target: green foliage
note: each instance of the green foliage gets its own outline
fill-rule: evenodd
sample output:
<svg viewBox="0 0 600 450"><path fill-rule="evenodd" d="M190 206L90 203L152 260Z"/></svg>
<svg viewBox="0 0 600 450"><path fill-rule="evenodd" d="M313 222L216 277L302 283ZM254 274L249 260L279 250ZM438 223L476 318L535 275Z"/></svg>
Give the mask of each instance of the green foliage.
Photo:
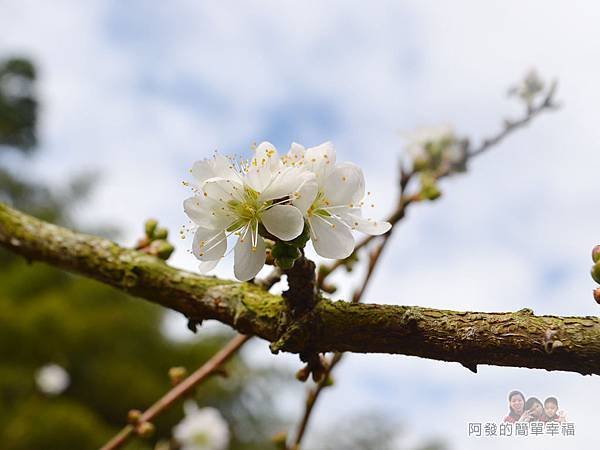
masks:
<svg viewBox="0 0 600 450"><path fill-rule="evenodd" d="M160 307L136 300L96 282L67 275L38 263L29 268L24 261L14 260L0 272L0 440L3 449L92 449L123 425L128 410L135 407L144 409L170 388L168 370L174 365L185 365L192 371L218 350L226 338L222 334L182 343L168 340L160 332L163 314ZM230 375L227 379L214 378L198 389L198 400L200 404L217 406L230 421L233 428L250 426L256 431L254 436L236 436L237 444L231 448L254 448L253 441L266 441L271 430L270 421L277 422L269 413L268 383L259 384L271 375L248 371L239 359L229 365ZM71 375L71 384L59 398L46 398L35 388L34 377L36 369L50 362L58 363ZM171 427L182 418L181 408L173 408L157 421L157 438L169 438ZM236 416L238 400L257 388L263 391L260 404L253 403L243 416ZM35 417L71 417L64 427L52 419L53 426L37 427ZM30 428L36 430L23 441L21 431ZM34 444L45 440L58 443L54 446ZM79 430L76 434L69 431L71 426Z"/></svg>
<svg viewBox="0 0 600 450"><path fill-rule="evenodd" d="M0 145L12 146L24 151L31 150L36 144L35 126L37 118L37 102L34 97L33 86L36 76L34 66L27 60L19 58L14 58L0 63Z"/></svg>
<svg viewBox="0 0 600 450"><path fill-rule="evenodd" d="M3 448L15 450L46 449L99 448L110 435L111 431L93 411L81 404L72 400L58 399L50 401L38 398L31 398L17 406L11 415L7 418L6 431L3 436Z"/></svg>
<svg viewBox="0 0 600 450"><path fill-rule="evenodd" d="M144 409L170 389L169 367L186 366L191 372L214 354L230 336L230 332L222 332L184 342L172 342L161 333L165 311L160 307L136 300L99 283L70 275L42 264L30 264L0 249L0 447L4 450L43 450L97 449L124 425L128 410L134 408ZM213 378L196 390L198 404L218 407L231 424L233 439L231 449L249 450L270 448L269 437L281 422L272 412L270 391L279 374L251 371L238 358L228 364L229 378ZM32 86L18 83L33 82L36 73L28 61L14 59L0 64L0 143L31 151L35 142L35 99L27 96L32 92ZM70 224L69 211L75 202L86 197L95 179L87 174L75 179L59 194L44 186L30 182L0 166L0 199L46 220ZM71 383L64 393L55 398L42 394L34 383L36 370L48 363L55 363L65 368L70 375ZM181 407L174 407L156 420L156 436L149 441L133 440L126 449L151 449L157 440L170 438L172 427L184 416ZM20 87L24 95L14 96L16 87ZM166 239L165 230L157 229L158 234Z"/></svg>

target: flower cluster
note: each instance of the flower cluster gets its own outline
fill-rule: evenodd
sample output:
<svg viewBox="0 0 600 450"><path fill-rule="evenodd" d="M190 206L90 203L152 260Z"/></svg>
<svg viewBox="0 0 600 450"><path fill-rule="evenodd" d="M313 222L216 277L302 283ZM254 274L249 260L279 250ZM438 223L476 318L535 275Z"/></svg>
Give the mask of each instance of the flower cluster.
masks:
<svg viewBox="0 0 600 450"><path fill-rule="evenodd" d="M225 450L229 445L230 435L227 423L223 418L217 409L211 407L199 408L195 402L191 401L187 401L184 405L185 415L184 419L177 425L173 428L173 436L181 446L181 450Z"/></svg>
<svg viewBox="0 0 600 450"><path fill-rule="evenodd" d="M405 139L407 140L406 149L413 162L413 166L417 171L434 170L445 163L452 165L459 164L464 158L464 146L456 136L453 128L449 125L437 125L439 126L424 127L418 128L410 133L405 134Z"/></svg>
<svg viewBox="0 0 600 450"><path fill-rule="evenodd" d="M252 160L242 161L216 154L211 158L196 162L190 170L195 180L191 185L194 195L184 201L184 210L196 226L192 248L193 254L201 261L200 270L204 272L214 268L227 251L227 241L230 236L237 238L234 248L234 275L241 281L252 279L264 265L266 258L265 237L274 241L306 243L300 236L306 234L310 239L316 252L322 257L339 259L348 257L354 249L353 229L375 236L387 232L391 226L388 222L364 218L361 213L365 196L365 183L362 169L351 163L337 164L333 146L330 141L309 149L294 143L286 155L280 156L272 144L264 142L256 147Z"/></svg>
<svg viewBox="0 0 600 450"><path fill-rule="evenodd" d="M542 93L545 87L544 80L539 75L535 69L531 69L525 76L520 83L509 90L509 95L514 95L519 97L528 107L532 106L534 101L538 95Z"/></svg>

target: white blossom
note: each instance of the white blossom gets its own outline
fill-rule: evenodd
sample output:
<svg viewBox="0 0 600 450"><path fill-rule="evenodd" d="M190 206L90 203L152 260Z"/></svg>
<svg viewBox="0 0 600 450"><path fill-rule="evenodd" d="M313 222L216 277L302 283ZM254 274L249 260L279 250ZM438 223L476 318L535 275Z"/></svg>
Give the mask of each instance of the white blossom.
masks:
<svg viewBox="0 0 600 450"><path fill-rule="evenodd" d="M406 150L415 164L429 164L432 159L437 159L439 162L446 161L452 164L460 162L464 156L464 150L463 146L459 141L452 126L446 124L426 127L420 127L408 133L402 134L406 141Z"/></svg>
<svg viewBox="0 0 600 450"><path fill-rule="evenodd" d="M184 406L185 412L185 417L173 430L173 436L181 446L181 450L225 450L229 445L230 435L227 423L223 418L217 409L210 407L198 408L195 402L191 401L187 401Z"/></svg>
<svg viewBox="0 0 600 450"><path fill-rule="evenodd" d="M282 163L274 146L264 141L255 150L254 157L249 161L236 161L217 154L212 158L194 163L191 172L197 182L192 185L195 195L184 201L184 211L197 226L192 247L193 254L201 261L200 271L212 270L227 251L227 238L232 235L237 237L234 252L234 272L237 279L245 281L254 277L263 266L266 258L265 243L259 232L260 224L271 234L283 241L289 241L301 234L304 224L302 212L290 203L290 197L309 176L299 167L287 166Z"/></svg>
<svg viewBox="0 0 600 450"><path fill-rule="evenodd" d="M50 395L57 395L62 393L70 384L70 377L64 368L56 364L51 363L43 366L35 373L35 380L38 387L43 393Z"/></svg>
<svg viewBox="0 0 600 450"><path fill-rule="evenodd" d="M336 164L336 155L331 141L306 150L301 144L293 143L288 154L283 160L284 164L290 167L301 167L315 177L307 177L293 196L292 202L304 215L309 225L311 241L316 252L322 257L339 259L348 257L354 249L355 243L351 230L356 230L373 235L383 234L391 228L391 223L362 217L365 193L365 182L362 170L357 166L351 163Z"/></svg>
<svg viewBox="0 0 600 450"><path fill-rule="evenodd" d="M516 95L522 99L527 105L531 105L536 96L544 90L544 81L539 76L539 75L535 69L531 69L525 76L521 82L516 86L509 90L509 94Z"/></svg>

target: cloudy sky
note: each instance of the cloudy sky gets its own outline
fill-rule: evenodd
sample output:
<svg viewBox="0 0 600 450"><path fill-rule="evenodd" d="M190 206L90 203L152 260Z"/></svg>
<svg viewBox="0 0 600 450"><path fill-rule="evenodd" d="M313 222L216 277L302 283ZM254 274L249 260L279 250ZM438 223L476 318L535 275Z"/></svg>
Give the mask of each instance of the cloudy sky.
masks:
<svg viewBox="0 0 600 450"><path fill-rule="evenodd" d="M181 205L188 192L180 185L193 161L218 151L249 154L251 143L268 140L285 150L293 140L311 146L332 139L340 159L362 164L376 200L375 214L383 216L391 210L396 192L396 164L402 149L401 133L419 126L447 123L475 141L497 132L503 119L519 115L519 105L505 96L507 88L535 66L543 76L559 78L561 111L543 116L473 163L468 174L443 181L444 197L435 203L414 206L397 230L366 296L366 301L488 311L505 311L529 307L542 314L599 314L591 295L590 250L600 240L598 196L595 186L600 160L597 105L599 101L600 7L592 2L505 1L501 2L453 1L360 2L356 1L248 1L244 2L62 1L44 2L0 1L0 55L24 54L33 58L40 70L39 93L43 103L40 155L27 163L27 174L60 186L76 173L98 172L102 178L90 200L78 208L78 220L88 226L111 223L123 230L119 242L131 245L147 217L157 217L175 232L186 221ZM599 390L598 378L537 370L483 367L475 375L459 365L399 356L349 355L336 373L336 386L324 395L314 419L321 427L351 411L380 411L404 425L410 441L440 435L455 449L506 448L509 438L477 439L466 437L467 422L500 421L507 411L506 394L516 388L539 398L555 395L576 425L576 437L520 439L521 448L548 449L600 444L595 428L599 413L590 398ZM295 358L269 356L265 343L255 342L245 353L259 363L298 366ZM179 242L173 263L193 271L197 265L186 250L190 240ZM297 415L303 399L285 396L284 410ZM339 278L347 294L359 279ZM226 260L216 272L223 276L232 276ZM175 319L169 327L173 333L184 328Z"/></svg>

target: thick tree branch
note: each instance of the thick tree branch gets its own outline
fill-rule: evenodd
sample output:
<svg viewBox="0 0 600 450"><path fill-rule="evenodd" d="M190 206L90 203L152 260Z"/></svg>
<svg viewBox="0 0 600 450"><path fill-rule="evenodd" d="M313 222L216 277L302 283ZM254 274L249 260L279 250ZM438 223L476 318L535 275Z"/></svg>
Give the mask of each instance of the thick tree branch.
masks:
<svg viewBox="0 0 600 450"><path fill-rule="evenodd" d="M123 248L103 238L81 234L38 220L0 203L0 245L30 260L37 260L96 279L119 289L180 312L195 320L215 319L227 324L244 334L256 335L272 342L275 349L297 353L304 350L304 344L310 340L313 350L319 352L337 351L391 353L410 355L439 360L459 362L474 371L479 364L536 368L577 372L583 374L600 374L600 317L582 317L534 316L531 310L503 313L461 312L418 307L319 301L311 314L302 317L310 323L299 321L283 326L281 320L287 307L282 299L248 283L239 283L201 276L171 267L159 259L134 250Z"/></svg>

